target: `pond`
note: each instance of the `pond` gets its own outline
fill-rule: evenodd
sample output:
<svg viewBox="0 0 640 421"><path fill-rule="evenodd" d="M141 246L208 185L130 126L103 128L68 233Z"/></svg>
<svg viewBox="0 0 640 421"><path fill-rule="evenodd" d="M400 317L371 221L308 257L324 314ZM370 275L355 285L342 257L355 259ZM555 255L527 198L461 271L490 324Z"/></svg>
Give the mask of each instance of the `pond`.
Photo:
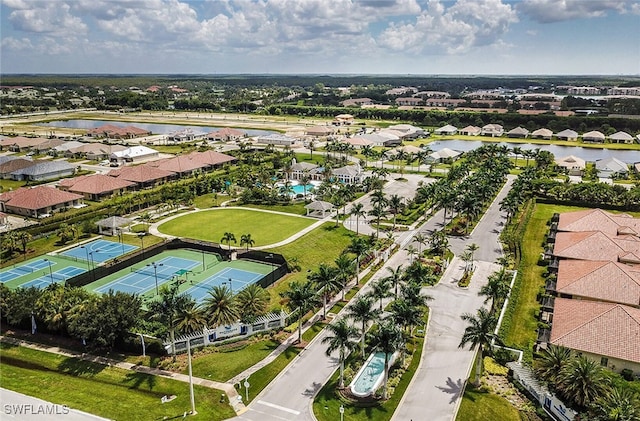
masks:
<svg viewBox="0 0 640 421"><path fill-rule="evenodd" d="M93 120L74 119L70 120L61 120L44 123L38 123L39 126L79 129L90 129L109 124L122 127L133 126L151 131L154 134L169 134L188 129L195 133L207 133L221 129L224 127L208 126L196 126L134 122L123 122L99 120ZM277 133L276 131L238 128L238 130L244 131L250 136L254 136L267 135Z"/></svg>
<svg viewBox="0 0 640 421"><path fill-rule="evenodd" d="M614 157L628 164L632 164L640 161L640 150L623 150L592 148L586 148L579 146L544 145L523 143L499 142L501 143L452 139L453 140L440 140L427 144L434 152L446 148L462 152L470 151L484 145L495 144L502 146L506 146L511 149L515 147L519 147L523 150L530 150L537 149L549 151L557 158L562 158L571 155L576 156L588 162L593 162L597 160Z"/></svg>

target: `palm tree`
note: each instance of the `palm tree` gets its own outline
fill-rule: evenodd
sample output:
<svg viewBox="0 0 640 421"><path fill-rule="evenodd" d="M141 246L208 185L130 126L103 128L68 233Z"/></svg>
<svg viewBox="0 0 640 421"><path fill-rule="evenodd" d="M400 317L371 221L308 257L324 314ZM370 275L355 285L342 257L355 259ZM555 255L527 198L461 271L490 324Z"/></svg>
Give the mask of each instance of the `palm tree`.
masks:
<svg viewBox="0 0 640 421"><path fill-rule="evenodd" d="M392 284L394 288L394 295L397 300L398 294L398 285L402 279L404 272L403 266L401 265L394 269L391 267L387 267L387 271L391 274L385 278L388 282Z"/></svg>
<svg viewBox="0 0 640 421"><path fill-rule="evenodd" d="M288 300L289 309L297 311L298 337L298 342L301 342L302 319L306 313L318 303L317 292L310 281L302 282L293 281L289 285L289 289L282 294L283 297Z"/></svg>
<svg viewBox="0 0 640 421"><path fill-rule="evenodd" d="M423 233L419 233L414 236L414 241L418 243L418 255L421 256L422 252L422 246L426 246L426 245L428 241L427 237L422 234Z"/></svg>
<svg viewBox="0 0 640 421"><path fill-rule="evenodd" d="M356 235L359 235L359 218L362 217L366 216L366 211L364 210L364 206L362 203L358 202L359 203L354 203L351 208L349 213L351 216L355 216L356 220Z"/></svg>
<svg viewBox="0 0 640 421"><path fill-rule="evenodd" d="M342 300L345 301L345 291L348 280L354 275L355 271L353 262L348 255L343 253L337 258L334 262L336 266L337 274L337 278L341 283L342 287Z"/></svg>
<svg viewBox="0 0 640 421"><path fill-rule="evenodd" d="M201 330L206 324L206 318L202 308L194 302L192 302L180 311L176 320L176 331L182 333L192 333Z"/></svg>
<svg viewBox="0 0 640 421"><path fill-rule="evenodd" d="M339 361L340 367L339 388L344 388L344 362L348 353L353 350L357 342L352 341L358 338L358 329L348 323L343 317L336 323L327 325L327 329L332 336L327 336L322 339L322 344L329 343L329 345L326 351L326 355L330 356L334 351L339 350Z"/></svg>
<svg viewBox="0 0 640 421"><path fill-rule="evenodd" d="M374 347L378 352L382 352L385 356L384 367L383 394L383 399L388 399L387 387L389 366L390 357L403 346L404 342L403 336L401 331L392 321L385 321L378 327L373 336L373 341Z"/></svg>
<svg viewBox="0 0 640 421"><path fill-rule="evenodd" d="M380 225L380 221L386 214L386 212L384 208L379 206L376 206L368 212L369 215L374 217L376 220L376 238L380 237L379 236Z"/></svg>
<svg viewBox="0 0 640 421"><path fill-rule="evenodd" d="M171 350L174 361L176 356L175 345L175 333L179 316L185 309L192 306L193 300L189 295L178 293L179 284L174 283L169 285L165 284L160 289L159 300L151 301L148 305L148 312L152 319L158 320L165 325L170 334L171 346Z"/></svg>
<svg viewBox="0 0 640 421"><path fill-rule="evenodd" d="M486 296L484 303L486 304L491 299L491 304L490 313L495 313L498 304L506 297L510 290L509 282L503 268L503 270L493 273L488 279L487 284L481 287L481 288L477 295Z"/></svg>
<svg viewBox="0 0 640 421"><path fill-rule="evenodd" d="M225 243L225 241L228 245L230 251L231 249L230 243L233 241L235 243L236 243L236 239L234 234L230 232L225 232L221 240L222 243Z"/></svg>
<svg viewBox="0 0 640 421"><path fill-rule="evenodd" d="M628 387L616 386L599 398L596 402L594 411L596 416L595 421L613 421L640 420L640 394Z"/></svg>
<svg viewBox="0 0 640 421"><path fill-rule="evenodd" d="M256 283L252 283L244 288L237 294L236 299L237 306L242 320L246 322L254 321L258 317L263 316L267 311L270 300L270 295L261 286Z"/></svg>
<svg viewBox="0 0 640 421"><path fill-rule="evenodd" d="M246 245L246 249L248 252L250 246L251 248L255 243L255 239L254 241L251 237L251 234L243 234L242 236L241 234L240 246Z"/></svg>
<svg viewBox="0 0 640 421"><path fill-rule="evenodd" d="M558 384L560 379L560 374L574 357L573 351L571 349L551 344L547 348L535 362L535 371L537 375L552 385Z"/></svg>
<svg viewBox="0 0 640 421"><path fill-rule="evenodd" d="M22 253L26 255L27 247L27 246L30 240L31 242L32 236L29 232L25 231L22 231L17 234L17 237L22 247Z"/></svg>
<svg viewBox="0 0 640 421"><path fill-rule="evenodd" d="M466 245L468 246L464 249L470 253L471 267L472 271L474 267L474 256L475 252L479 249L479 246L475 243L471 243L473 244Z"/></svg>
<svg viewBox="0 0 640 421"><path fill-rule="evenodd" d="M356 286L359 282L360 260L361 256L365 254L370 248L367 242L364 238L358 237L354 237L351 242L351 243L347 248L347 252L354 253L356 256Z"/></svg>
<svg viewBox="0 0 640 421"><path fill-rule="evenodd" d="M390 296L389 290L390 286L389 278L381 278L371 283L371 289L368 294L374 299L379 300L379 311L382 312L383 310L383 299Z"/></svg>
<svg viewBox="0 0 640 421"><path fill-rule="evenodd" d="M340 289L342 285L338 277L338 273L337 269L324 263L320 263L317 271L312 273L307 278L316 285L318 291L321 292L323 300L323 319L326 319L326 307L329 296L334 292Z"/></svg>
<svg viewBox="0 0 640 421"><path fill-rule="evenodd" d="M417 307L422 307L427 305L427 302L433 299L433 297L426 295L422 294L422 288L420 283L410 281L406 283L401 286L400 297L407 302L412 306Z"/></svg>
<svg viewBox="0 0 640 421"><path fill-rule="evenodd" d="M561 374L559 388L563 396L569 399L580 407L585 408L592 402L605 394L609 386L609 379L606 375L602 366L598 363L582 355L578 355L577 357L573 358L563 370Z"/></svg>
<svg viewBox="0 0 640 421"><path fill-rule="evenodd" d="M413 337L413 327L422 323L424 314L424 307L411 305L411 303L404 299L397 299L392 302L390 306L391 318L397 325L402 326L404 330L408 330L409 335Z"/></svg>
<svg viewBox="0 0 640 421"><path fill-rule="evenodd" d="M140 220L143 222L144 226L144 231L147 232L149 231L149 227L152 218L150 213L149 212L145 212L140 215Z"/></svg>
<svg viewBox="0 0 640 421"><path fill-rule="evenodd" d="M406 250L409 255L410 259L410 263L411 265L414 261L415 256L418 254L418 250L411 244L409 244L406 249Z"/></svg>
<svg viewBox="0 0 640 421"><path fill-rule="evenodd" d="M356 322L362 323L360 334L361 334L361 355L364 360L365 353L365 345L367 326L369 322L376 320L380 313L373 306L373 299L367 296L361 295L349 306L347 308L347 314Z"/></svg>
<svg viewBox="0 0 640 421"><path fill-rule="evenodd" d="M462 320L466 321L470 324L465 328L459 347L464 348L468 343L473 348L478 347L478 353L476 363L476 374L475 385L480 386L480 378L483 368L483 352L485 348L489 348L494 341L500 341L494 331L498 320L485 308L480 308L476 316L466 313L461 316Z"/></svg>
<svg viewBox="0 0 640 421"><path fill-rule="evenodd" d="M239 319L239 313L235 298L230 288L226 286L216 285L210 289L203 303L203 308L208 320L210 327L214 328L220 326L228 326L238 321Z"/></svg>

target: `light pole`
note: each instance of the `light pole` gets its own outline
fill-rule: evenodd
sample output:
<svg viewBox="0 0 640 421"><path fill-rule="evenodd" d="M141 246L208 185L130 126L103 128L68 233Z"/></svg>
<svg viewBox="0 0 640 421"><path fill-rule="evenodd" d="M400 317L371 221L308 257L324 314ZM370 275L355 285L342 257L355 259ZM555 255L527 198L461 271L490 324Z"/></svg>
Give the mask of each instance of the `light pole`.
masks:
<svg viewBox="0 0 640 421"><path fill-rule="evenodd" d="M51 283L54 283L54 280L52 274L52 270L51 265L52 267L51 261L48 259L44 259L48 264L50 276Z"/></svg>
<svg viewBox="0 0 640 421"><path fill-rule="evenodd" d="M202 251L202 259L203 273L206 269L205 262L205 253L204 249L200 251Z"/></svg>
<svg viewBox="0 0 640 421"><path fill-rule="evenodd" d="M192 366L191 357L190 342L190 338L187 338L187 342L188 364L189 386L190 394L191 410L191 414L194 415L196 414L194 394L193 387Z"/></svg>
<svg viewBox="0 0 640 421"><path fill-rule="evenodd" d="M340 409L339 407L340 417L341 421L344 421L344 414L345 410L344 405L341 404Z"/></svg>
<svg viewBox="0 0 640 421"><path fill-rule="evenodd" d="M228 281L223 282L223 286L224 285L228 284L232 295L233 295L232 280L232 278L229 278Z"/></svg>
<svg viewBox="0 0 640 421"><path fill-rule="evenodd" d="M119 239L121 246L123 256L125 254L123 240L123 236L122 229L118 227L117 230Z"/></svg>
<svg viewBox="0 0 640 421"><path fill-rule="evenodd" d="M245 392L246 404L247 406L249 401L248 396L248 392L250 385L249 381L249 377L247 377L244 382Z"/></svg>
<svg viewBox="0 0 640 421"><path fill-rule="evenodd" d="M139 237L141 241L142 255L143 261L144 259L144 243L143 238L145 234L146 233L142 232L138 234L138 238Z"/></svg>
<svg viewBox="0 0 640 421"><path fill-rule="evenodd" d="M160 267L164 265L162 263L158 264L157 264L154 262L151 263L146 265L149 266L147 267L152 266L154 269L155 284L156 290L156 295L159 295L158 283L157 272L157 267Z"/></svg>
<svg viewBox="0 0 640 421"><path fill-rule="evenodd" d="M89 272L91 269L89 256L89 252L87 247L83 246L80 247L85 250L86 256L86 258L88 269Z"/></svg>
<svg viewBox="0 0 640 421"><path fill-rule="evenodd" d="M271 252L270 254L265 257L265 258L269 260L269 264L270 264L272 268L271 275L271 280L270 284L274 284L273 283L275 280L275 276L274 272L275 270L274 268L275 266L273 262L274 256Z"/></svg>

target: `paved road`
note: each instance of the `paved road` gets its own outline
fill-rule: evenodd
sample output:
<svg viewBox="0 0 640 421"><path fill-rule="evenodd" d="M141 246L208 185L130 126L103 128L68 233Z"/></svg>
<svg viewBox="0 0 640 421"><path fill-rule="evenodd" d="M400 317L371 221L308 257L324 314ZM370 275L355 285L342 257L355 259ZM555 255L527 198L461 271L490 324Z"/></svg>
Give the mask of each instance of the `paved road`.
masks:
<svg viewBox="0 0 640 421"><path fill-rule="evenodd" d="M6 389L0 388L0 399L1 403L0 414L0 419L5 420L36 421L88 421L107 420L104 418L70 408L66 406L55 404L25 395Z"/></svg>

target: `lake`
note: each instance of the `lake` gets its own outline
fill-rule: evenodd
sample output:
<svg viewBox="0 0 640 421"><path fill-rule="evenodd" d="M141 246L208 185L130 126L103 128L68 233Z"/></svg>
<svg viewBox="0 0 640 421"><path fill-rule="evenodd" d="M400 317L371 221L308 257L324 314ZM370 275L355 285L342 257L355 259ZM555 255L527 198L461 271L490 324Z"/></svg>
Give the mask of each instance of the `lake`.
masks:
<svg viewBox="0 0 640 421"><path fill-rule="evenodd" d="M154 134L168 134L189 129L195 133L207 133L221 129L224 127L208 126L196 126L165 124L145 123L133 122L125 122L94 120L73 119L67 120L52 121L45 123L37 123L38 126L67 128L78 129L90 129L109 124L122 127L129 126L133 126L150 131ZM238 130L244 131L250 136L256 136L273 134L279 132L267 130L250 129L238 128Z"/></svg>
<svg viewBox="0 0 640 421"><path fill-rule="evenodd" d="M590 162L611 157L614 157L628 164L632 164L640 161L640 150L616 150L610 149L588 148L577 146L541 145L536 144L520 143L502 142L498 143L494 142L472 141L452 139L453 140L440 140L427 144L434 152L446 148L462 152L472 150L484 145L495 144L502 146L506 146L511 149L515 147L519 147L523 150L529 150L538 149L551 152L557 158L562 158L569 155L573 155Z"/></svg>

